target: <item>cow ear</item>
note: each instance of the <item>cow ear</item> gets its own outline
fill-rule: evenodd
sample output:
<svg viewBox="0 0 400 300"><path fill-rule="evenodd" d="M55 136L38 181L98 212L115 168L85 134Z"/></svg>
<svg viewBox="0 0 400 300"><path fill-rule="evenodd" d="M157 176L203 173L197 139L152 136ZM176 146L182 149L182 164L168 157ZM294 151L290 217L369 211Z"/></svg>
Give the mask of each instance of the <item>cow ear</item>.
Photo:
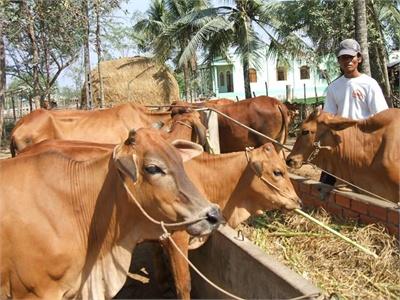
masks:
<svg viewBox="0 0 400 300"><path fill-rule="evenodd" d="M181 155L183 160L183 162L187 161L199 155L203 152L203 148L201 145L188 141L179 139L177 140L176 140L171 143L178 151Z"/></svg>
<svg viewBox="0 0 400 300"><path fill-rule="evenodd" d="M130 152L126 153L122 153L122 151L123 147L117 147L114 151L113 156L114 162L117 168L120 172L126 176L130 177L133 182L137 182L137 168L136 157L135 153Z"/></svg>
<svg viewBox="0 0 400 300"><path fill-rule="evenodd" d="M322 109L322 107L320 106L316 106L318 107L315 107L313 111L311 113L307 118L307 119L312 120L318 118L320 116Z"/></svg>
<svg viewBox="0 0 400 300"><path fill-rule="evenodd" d="M333 116L333 117L326 118L321 122L330 128L336 131L344 130L345 129L349 127L351 127L358 123L358 121L357 120L353 120L346 118L337 116Z"/></svg>
<svg viewBox="0 0 400 300"><path fill-rule="evenodd" d="M131 129L129 133L129 135L127 139L126 141L125 139L125 145L134 145L135 143L136 136L136 132L135 129Z"/></svg>

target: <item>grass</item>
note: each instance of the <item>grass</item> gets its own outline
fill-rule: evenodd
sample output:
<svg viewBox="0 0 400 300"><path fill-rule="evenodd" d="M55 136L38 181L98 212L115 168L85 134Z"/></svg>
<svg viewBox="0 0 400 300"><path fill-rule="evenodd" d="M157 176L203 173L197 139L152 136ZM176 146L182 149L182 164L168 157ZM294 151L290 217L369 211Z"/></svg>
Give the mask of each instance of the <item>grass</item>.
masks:
<svg viewBox="0 0 400 300"><path fill-rule="evenodd" d="M375 259L334 236L310 221L298 215L290 214L284 215L278 212L269 212L260 217L252 218L241 228L246 236L267 253L274 256L280 261L305 278L310 280L317 286L330 295L334 294L340 299L400 299L400 251L396 239L388 234L382 226L374 224L360 227L357 223L347 223L342 220L333 219L322 209L310 213L316 218L338 231L378 254L379 259Z"/></svg>

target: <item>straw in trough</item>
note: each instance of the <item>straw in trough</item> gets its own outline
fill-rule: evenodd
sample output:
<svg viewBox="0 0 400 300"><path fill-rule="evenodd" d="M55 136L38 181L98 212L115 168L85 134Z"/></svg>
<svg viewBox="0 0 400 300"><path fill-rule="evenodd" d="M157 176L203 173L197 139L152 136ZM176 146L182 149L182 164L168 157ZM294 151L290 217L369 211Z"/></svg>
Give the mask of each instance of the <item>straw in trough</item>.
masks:
<svg viewBox="0 0 400 300"><path fill-rule="evenodd" d="M143 104L168 104L179 99L179 89L177 81L165 65L160 65L150 58L137 56L101 62L101 69L104 88L105 106L111 106L118 103L133 102ZM93 100L93 106L99 106L100 96L100 87L97 67L91 73ZM82 103L86 103L86 94L84 85L82 92Z"/></svg>
<svg viewBox="0 0 400 300"><path fill-rule="evenodd" d="M375 224L361 226L355 223L349 223L339 219L332 219L323 209L314 212L314 217L362 245L378 254L378 260L372 257L326 231L322 228L299 215L283 214L276 212L269 212L260 217L252 218L246 225L242 225L242 230L247 237L269 254L274 256L289 267L321 288L328 294L335 294L341 299L400 299L400 252L398 243L394 237L388 234L382 226Z"/></svg>

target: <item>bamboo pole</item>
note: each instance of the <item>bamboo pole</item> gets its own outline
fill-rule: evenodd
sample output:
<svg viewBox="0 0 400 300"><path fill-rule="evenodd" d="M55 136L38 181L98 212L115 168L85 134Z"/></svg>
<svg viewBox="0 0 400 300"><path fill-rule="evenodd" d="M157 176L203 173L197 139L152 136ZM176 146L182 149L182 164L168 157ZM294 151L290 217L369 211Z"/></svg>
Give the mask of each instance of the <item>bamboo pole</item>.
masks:
<svg viewBox="0 0 400 300"><path fill-rule="evenodd" d="M335 235L364 252L365 253L374 257L374 258L378 258L378 255L366 248L360 245L354 241L336 231L325 224L316 219L299 209L295 209L294 211L299 214L306 218L322 227L330 232Z"/></svg>

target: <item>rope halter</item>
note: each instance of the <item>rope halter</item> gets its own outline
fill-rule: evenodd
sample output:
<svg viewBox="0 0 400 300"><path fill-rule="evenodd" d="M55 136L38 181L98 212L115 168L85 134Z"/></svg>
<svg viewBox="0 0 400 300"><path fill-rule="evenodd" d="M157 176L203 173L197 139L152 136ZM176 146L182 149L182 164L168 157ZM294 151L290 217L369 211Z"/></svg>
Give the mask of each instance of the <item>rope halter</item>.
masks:
<svg viewBox="0 0 400 300"><path fill-rule="evenodd" d="M320 150L323 149L331 150L333 148L330 146L321 146L321 145L320 141L316 141L318 142L314 142L313 145L314 149L313 150L310 154L306 161L306 163L309 163L315 159L319 153Z"/></svg>
<svg viewBox="0 0 400 300"><path fill-rule="evenodd" d="M260 173L256 170L251 162L252 162L251 157L251 151L254 150L254 147L246 147L245 152L246 157L247 161L255 175L266 185L273 188L274 189L280 194L285 197L289 199L293 197L291 196L275 185L267 179Z"/></svg>

